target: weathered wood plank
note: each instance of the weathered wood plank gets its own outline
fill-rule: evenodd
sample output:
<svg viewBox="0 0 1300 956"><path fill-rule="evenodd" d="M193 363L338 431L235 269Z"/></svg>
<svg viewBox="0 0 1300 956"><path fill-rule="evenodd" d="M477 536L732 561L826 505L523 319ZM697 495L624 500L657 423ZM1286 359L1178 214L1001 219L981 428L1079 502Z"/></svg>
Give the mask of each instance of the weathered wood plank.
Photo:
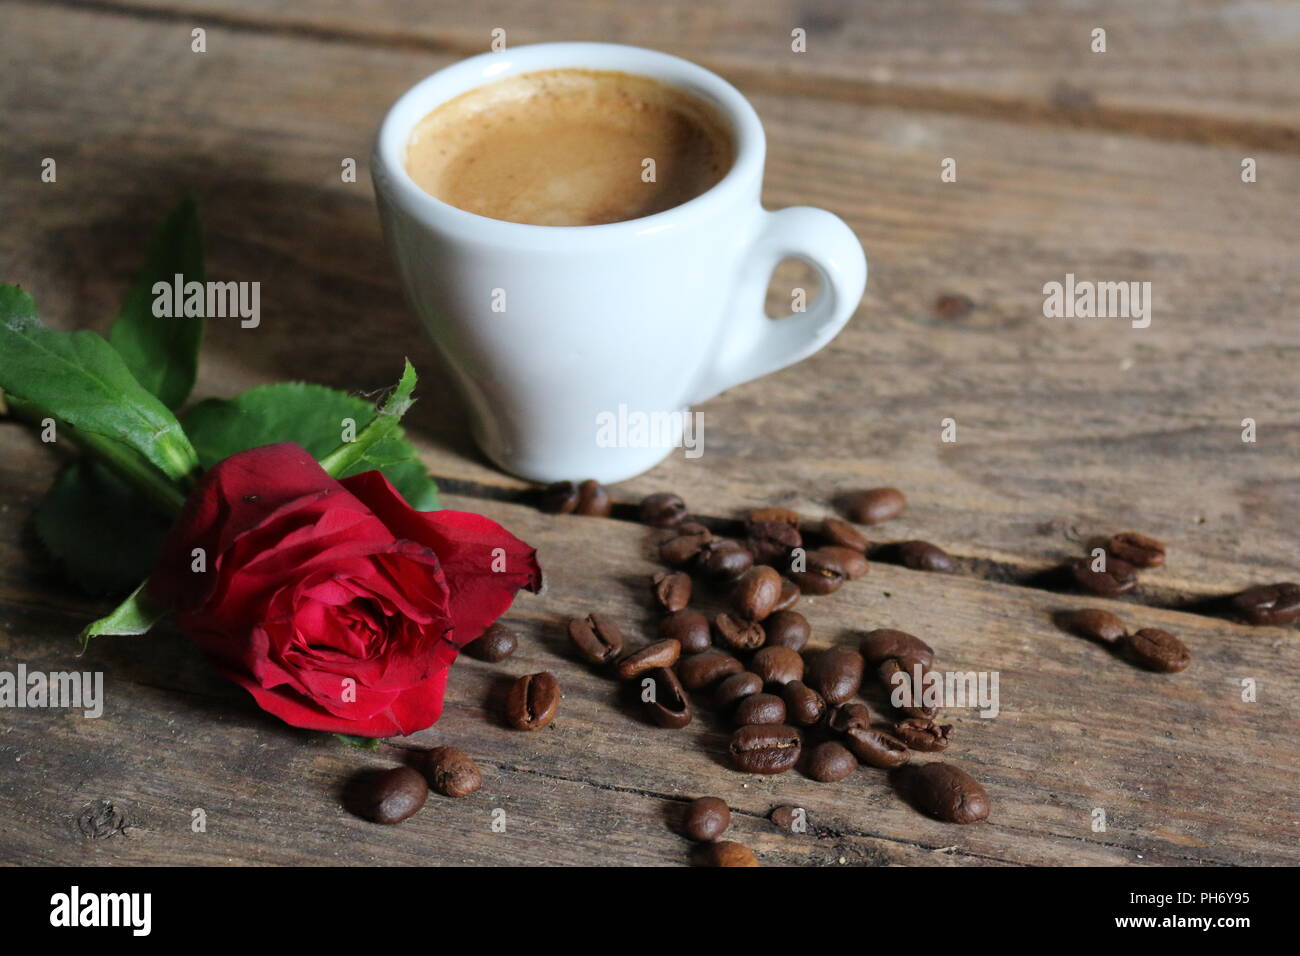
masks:
<svg viewBox="0 0 1300 956"><path fill-rule="evenodd" d="M31 862L681 863L688 848L664 823L673 806L691 796L716 793L740 812L736 832L769 863L1255 863L1294 863L1300 858L1298 682L1300 649L1284 630L1240 627L1177 612L1086 601L1118 610L1135 626L1162 626L1182 635L1196 657L1190 670L1174 676L1143 673L1052 627L1051 614L1070 603L1035 590L879 566L832 597L802 602L818 646L851 641L862 628L897 625L924 636L938 648L941 668L999 672L1002 713L992 720L953 709L955 744L945 756L983 781L996 808L988 824L961 828L930 821L905 805L881 773L864 769L837 785L816 784L796 773L757 779L731 770L724 753L728 729L706 713L681 732L652 728L624 703L615 685L572 657L561 625L568 616L596 609L615 615L635 638L652 624L647 585L658 533L624 521L547 516L517 505L450 496L448 505L482 510L539 548L549 587L540 597L521 596L508 616L525 634L520 653L500 665L458 661L442 722L403 745L456 744L481 761L488 779L481 794L462 802L441 800L398 829L365 825L339 808L340 787L353 772L393 758L331 745L260 715L243 694L208 671L170 625L143 639L97 640L86 658L74 659L72 636L92 609L52 579L36 579L17 533L36 489L54 473L54 459L7 426L0 481L24 491L0 516L0 661L48 670L103 669L108 706L99 721L48 711L6 711L0 741L0 858ZM559 718L535 735L508 730L495 718L504 679L544 669L555 673L566 691ZM74 818L99 799L126 813L126 832L100 839L81 837ZM760 818L781 803L806 807L813 830L803 837L779 834ZM208 833L189 833L190 810L208 811ZM507 835L490 833L490 812L506 809ZM1242 679L1258 680L1258 703L1241 701ZM1090 829L1095 808L1106 810L1107 832Z"/></svg>
<svg viewBox="0 0 1300 956"><path fill-rule="evenodd" d="M854 225L872 258L873 278L859 315L832 347L805 363L704 405L706 454L695 462L676 457L616 491L624 501L671 486L702 512L729 517L753 505L781 500L818 516L838 488L892 483L911 495L911 514L880 532L888 538L923 536L1017 576L1078 553L1082 540L1129 526L1168 539L1171 565L1145 579L1158 595L1206 595L1300 574L1296 548L1300 399L1289 384L1300 338L1291 310L1300 227L1291 211L1300 160L1262 152L1259 183L1239 182L1240 150L1170 144L757 92L754 98L771 134L767 201L828 204ZM5 219L20 226L0 235L5 277L30 287L52 322L103 325L138 259L149 227L183 188L204 197L212 273L263 281L263 324L255 332L213 322L199 392L222 395L265 380L300 377L349 388L381 387L409 354L426 373L411 424L437 474L501 491L524 487L481 463L465 432L459 404L440 382L432 350L403 306L379 240L367 184L337 180L342 157L365 159L374 123L403 87L455 57L214 28L204 57L189 53L188 34L173 22L10 6L6 59L26 81L0 90L14 137L5 157ZM1153 283L1156 313L1150 329L1132 329L1122 320L1043 319L1041 286L1066 274ZM933 302L948 291L970 295L975 309L965 318L939 319ZM43 185L36 174L45 155L60 159L60 182ZM939 184L938 159L958 157L959 182ZM1259 422L1259 443L1243 445L1239 423L1248 416ZM940 422L951 416L959 425L956 445L940 442ZM81 38L98 33L119 37L112 44L86 45Z"/></svg>
<svg viewBox="0 0 1300 956"><path fill-rule="evenodd" d="M131 11L177 23L217 26L465 55L487 50L495 29L505 30L509 45L558 40L621 42L667 50L736 76L750 88L783 93L811 93L856 101L1157 135L1300 150L1300 34L1297 8L1290 2L1244 5L1223 0L1147 0L1139 4L1105 0L1084 5L986 0L919 7L907 0L782 0L760 3L726 0L702 4L657 3L632 6L612 0L558 0L541 5L523 0L482 0L471 5L425 4L415 10L402 0L324 0L284 7L259 0L75 0L74 6ZM1092 30L1107 30L1106 53L1092 52ZM792 30L805 30L806 53L792 51Z"/></svg>

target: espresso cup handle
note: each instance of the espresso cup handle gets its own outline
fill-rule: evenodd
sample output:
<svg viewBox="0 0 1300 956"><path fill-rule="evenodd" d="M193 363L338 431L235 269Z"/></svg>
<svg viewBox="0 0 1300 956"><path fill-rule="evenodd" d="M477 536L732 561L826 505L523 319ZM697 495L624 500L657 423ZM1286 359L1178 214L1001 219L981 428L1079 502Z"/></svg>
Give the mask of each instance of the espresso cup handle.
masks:
<svg viewBox="0 0 1300 956"><path fill-rule="evenodd" d="M867 277L867 260L857 237L840 218L822 209L802 206L761 213L760 228L738 279L734 295L735 311L724 331L718 356L699 387L692 404L707 400L725 390L789 366L817 352L834 338L853 314L863 294ZM776 265L785 258L798 258L810 264L818 274L821 290L808 312L778 319L768 318L763 308L770 278Z"/></svg>

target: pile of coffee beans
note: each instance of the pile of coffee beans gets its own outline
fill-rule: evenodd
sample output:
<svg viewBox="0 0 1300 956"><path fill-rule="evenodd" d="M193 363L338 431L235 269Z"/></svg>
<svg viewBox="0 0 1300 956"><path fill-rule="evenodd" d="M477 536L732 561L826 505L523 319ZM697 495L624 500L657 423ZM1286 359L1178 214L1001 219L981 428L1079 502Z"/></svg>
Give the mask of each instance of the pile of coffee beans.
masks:
<svg viewBox="0 0 1300 956"><path fill-rule="evenodd" d="M869 540L851 523L833 515L805 534L799 514L783 507L761 508L748 514L740 537L721 536L691 517L681 497L662 492L645 498L639 510L645 523L666 529L658 553L667 568L648 581L652 605L661 613L656 639L629 647L619 624L597 610L567 622L567 633L577 654L587 663L624 682L636 682L645 716L659 726L674 728L689 725L699 704L734 727L727 750L731 764L740 772L772 775L798 768L813 781L842 782L862 765L891 771L907 763L915 752L938 753L950 746L953 729L917 698L891 716L875 714L857 697L868 674L890 689L895 681L912 684L930 670L935 653L924 641L902 631L878 630L866 634L859 647L808 647L813 628L795 607L803 594L826 596L869 571ZM951 822L972 823L988 816L988 797L975 781L954 767L951 773L913 791L912 800L922 811ZM757 865L752 853L739 844L718 840L731 816L724 802L708 796L688 807L682 832L702 844L697 857L708 865ZM902 512L906 499L896 489L874 489L848 498L848 514L878 524ZM897 546L902 562L922 570L951 571L954 562L942 549L921 540ZM698 599L728 608L710 615L691 606Z"/></svg>
<svg viewBox="0 0 1300 956"><path fill-rule="evenodd" d="M579 656L619 680L638 684L646 718L663 728L685 727L699 704L734 727L726 750L731 764L740 772L772 775L798 768L813 781L842 782L862 766L897 772L889 777L915 808L941 821L968 825L988 818L991 804L985 789L964 770L942 761L912 762L914 754L942 754L952 745L952 729L920 696L936 654L924 640L901 630L879 629L865 633L858 646L809 647L813 628L796 607L803 595L827 596L870 571L869 552L918 571L952 573L959 562L931 541L910 540L873 547L858 525L879 525L905 513L907 498L897 488L873 488L839 495L835 504L843 517L829 516L813 527L788 507L774 506L750 511L739 534L720 534L691 516L682 497L667 492L650 495L639 504L642 522L665 531L657 550L667 569L652 576L648 590L660 615L656 639L629 647L619 624L597 610L568 622L568 635ZM1156 671L1177 672L1190 665L1190 652L1179 638L1157 627L1131 630L1114 613L1082 608L1057 617L1065 629L1114 648L1135 664ZM1105 541L1103 562L1088 556L1069 562L1064 569L1079 590L1111 598L1134 591L1140 571L1163 567L1167 552L1161 541L1126 530ZM711 866L759 865L749 848L720 838L730 825L730 809L717 797L703 797L687 806L681 831L698 844L698 859ZM1252 624L1285 624L1300 618L1300 585L1283 583L1252 588L1227 600L1232 614ZM552 674L522 677L512 690L507 717L514 726L536 730L552 718L560 692ZM606 490L590 481L554 483L543 492L543 509L555 513L608 516L612 507ZM877 681L887 692L909 690L900 702L888 693L891 713L876 714L858 697L867 681ZM789 830L797 809L781 806L772 812L773 823ZM499 650L488 640L478 652L488 659ZM726 609L700 611L699 601Z"/></svg>
<svg viewBox="0 0 1300 956"><path fill-rule="evenodd" d="M398 766L382 772L365 772L357 783L349 800L358 814L376 823L395 824L410 818L426 804L430 788L447 797L464 798L477 791L482 786L482 775L476 763L469 755L454 747L440 746L420 754L412 765Z"/></svg>

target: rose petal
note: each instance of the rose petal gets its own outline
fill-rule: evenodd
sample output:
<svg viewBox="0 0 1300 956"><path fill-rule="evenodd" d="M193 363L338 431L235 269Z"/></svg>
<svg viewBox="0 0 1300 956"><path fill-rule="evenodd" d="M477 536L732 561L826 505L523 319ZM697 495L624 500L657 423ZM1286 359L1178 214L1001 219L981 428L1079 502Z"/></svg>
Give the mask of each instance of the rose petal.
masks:
<svg viewBox="0 0 1300 956"><path fill-rule="evenodd" d="M507 611L518 589L540 590L542 577L535 550L493 521L480 515L455 511L420 512L413 510L380 472L373 471L343 479L342 484L361 501L398 537L404 537L431 548L438 556L451 593L450 604L454 627L453 641L459 648L481 635L485 628Z"/></svg>
<svg viewBox="0 0 1300 956"><path fill-rule="evenodd" d="M223 552L236 538L256 526L281 507L308 496L339 497L332 507L359 510L357 506L343 498L340 485L331 478L305 449L295 443L280 443L247 450L217 463L204 476L164 540L150 582L149 597L164 605L181 611L200 604L211 583L210 575L191 572L193 548L202 548L208 558L209 574L213 567L212 559Z"/></svg>

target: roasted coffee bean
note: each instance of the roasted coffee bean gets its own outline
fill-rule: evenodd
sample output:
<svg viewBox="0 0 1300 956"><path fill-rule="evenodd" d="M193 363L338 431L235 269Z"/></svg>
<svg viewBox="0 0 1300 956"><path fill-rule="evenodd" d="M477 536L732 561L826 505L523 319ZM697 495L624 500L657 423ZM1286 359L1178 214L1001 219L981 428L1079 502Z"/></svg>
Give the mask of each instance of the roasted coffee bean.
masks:
<svg viewBox="0 0 1300 956"><path fill-rule="evenodd" d="M661 639L673 639L679 641L683 654L696 654L709 649L712 645L710 625L707 617L701 613L687 608L665 616L659 623L658 630Z"/></svg>
<svg viewBox="0 0 1300 956"><path fill-rule="evenodd" d="M410 767L400 766L375 775L367 779L358 798L358 808L364 816L376 823L395 824L407 819L423 807L427 799L429 788L424 776Z"/></svg>
<svg viewBox="0 0 1300 956"><path fill-rule="evenodd" d="M700 573L719 580L733 580L738 578L753 566L753 556L747 548L734 539L716 538L702 544L695 562L695 569Z"/></svg>
<svg viewBox="0 0 1300 956"><path fill-rule="evenodd" d="M731 841L716 841L701 844L696 852L702 865L714 867L757 867L761 865L752 851L744 845Z"/></svg>
<svg viewBox="0 0 1300 956"><path fill-rule="evenodd" d="M906 744L894 736L879 730L854 726L849 728L843 735L847 747L859 761L878 768L891 769L901 766L910 759L911 753Z"/></svg>
<svg viewBox="0 0 1300 956"><path fill-rule="evenodd" d="M935 316L944 320L953 321L966 318L975 309L975 304L969 296L959 293L947 293L939 296L935 301L933 309Z"/></svg>
<svg viewBox="0 0 1300 956"><path fill-rule="evenodd" d="M1092 570L1093 557L1081 557L1071 562L1069 568L1074 580L1080 588L1090 593L1105 596L1115 596L1133 591L1137 584L1137 573L1133 566L1118 558L1108 557L1105 561L1105 571L1096 571Z"/></svg>
<svg viewBox="0 0 1300 956"><path fill-rule="evenodd" d="M675 729L688 725L692 719L692 709L686 693L676 673L671 668L660 668L650 672L641 679L653 681L653 696L644 703L651 719L658 725L666 728Z"/></svg>
<svg viewBox="0 0 1300 956"><path fill-rule="evenodd" d="M640 518L643 523L657 528L669 528L680 524L687 516L687 508L684 500L674 493L661 492L649 495L640 504Z"/></svg>
<svg viewBox="0 0 1300 956"><path fill-rule="evenodd" d="M567 626L569 637L584 659L593 664L600 665L608 663L616 659L623 649L623 639L620 628L609 618L602 614L591 614L586 617L571 619Z"/></svg>
<svg viewBox="0 0 1300 956"><path fill-rule="evenodd" d="M766 638L766 634L760 623L745 620L732 614L720 613L713 620L714 631L719 642L729 648L739 651L753 650L762 646Z"/></svg>
<svg viewBox="0 0 1300 956"><path fill-rule="evenodd" d="M853 729L869 729L871 720L871 712L865 703L854 701L849 701L829 711L828 723L831 729L840 733L846 733Z"/></svg>
<svg viewBox="0 0 1300 956"><path fill-rule="evenodd" d="M934 720L923 718L909 718L896 724L893 734L912 750L930 752L937 752L946 749L949 745L952 725L940 725Z"/></svg>
<svg viewBox="0 0 1300 956"><path fill-rule="evenodd" d="M789 579L782 577L781 592L777 603L773 609L773 613L790 610L798 603L801 597L801 593L797 585Z"/></svg>
<svg viewBox="0 0 1300 956"><path fill-rule="evenodd" d="M963 824L978 822L987 818L990 811L988 795L982 786L965 772L951 764L932 762L915 769L910 784L912 799L922 811L942 821Z"/></svg>
<svg viewBox="0 0 1300 956"><path fill-rule="evenodd" d="M935 707L923 705L924 684L917 681L917 671L919 667L922 681L928 669L919 659L891 658L881 663L878 668L878 675L892 699L896 688L901 689L901 700L912 702L896 708L907 717L921 718L933 718L936 713Z"/></svg>
<svg viewBox="0 0 1300 956"><path fill-rule="evenodd" d="M660 543L659 552L661 560L672 567L685 567L694 563L704 545L712 540L712 534L705 526L692 522L683 522L671 530L670 534Z"/></svg>
<svg viewBox="0 0 1300 956"><path fill-rule="evenodd" d="M700 797L686 807L682 824L683 833L690 839L703 842L715 840L723 834L730 825L731 815L729 807L722 799L714 797Z"/></svg>
<svg viewBox="0 0 1300 956"><path fill-rule="evenodd" d="M1144 628L1124 638L1122 646L1132 660L1141 666L1153 671L1168 672L1178 672L1187 668L1191 661L1190 652L1183 642L1176 636L1164 630L1153 628Z"/></svg>
<svg viewBox="0 0 1300 956"><path fill-rule="evenodd" d="M750 524L747 528L746 545L753 555L755 562L761 564L784 565L791 550L802 545L802 537L797 527L778 521L768 521Z"/></svg>
<svg viewBox="0 0 1300 956"><path fill-rule="evenodd" d="M550 724L556 714L561 696L560 686L554 676L546 671L521 677L515 681L508 694L506 706L506 717L509 723L517 729L528 731L540 730Z"/></svg>
<svg viewBox="0 0 1300 956"><path fill-rule="evenodd" d="M798 652L790 648L781 646L767 646L756 651L750 661L749 668L768 685L783 685L802 679L805 668L804 661Z"/></svg>
<svg viewBox="0 0 1300 956"><path fill-rule="evenodd" d="M903 565L914 570L949 573L955 570L956 563L952 556L939 547L929 542L918 540L914 540L898 544L898 555Z"/></svg>
<svg viewBox="0 0 1300 956"><path fill-rule="evenodd" d="M1288 582L1256 586L1239 593L1230 599L1230 608L1238 618L1252 625L1261 626L1280 626L1288 624L1300 617L1300 585Z"/></svg>
<svg viewBox="0 0 1300 956"><path fill-rule="evenodd" d="M608 517L612 510L612 502L605 487L591 478L582 482L578 487L578 499L574 510L575 514L586 516Z"/></svg>
<svg viewBox="0 0 1300 956"><path fill-rule="evenodd" d="M793 727L774 725L752 725L740 727L733 733L729 746L729 754L736 767L745 772L767 774L781 773L790 769L798 762L802 744L799 732Z"/></svg>
<svg viewBox="0 0 1300 956"><path fill-rule="evenodd" d="M714 692L714 702L717 709L724 712L729 711L742 700L763 690L763 680L756 674L747 671L730 675L721 681Z"/></svg>
<svg viewBox="0 0 1300 956"><path fill-rule="evenodd" d="M1073 634L1106 644L1113 644L1121 639L1126 633L1127 629L1122 620L1112 613L1103 610L1090 608L1070 611L1061 613L1057 619L1061 626Z"/></svg>
<svg viewBox="0 0 1300 956"><path fill-rule="evenodd" d="M806 645L811 633L811 628L806 618L799 611L783 610L774 613L762 623L766 634L766 645L771 646L783 646L798 652Z"/></svg>
<svg viewBox="0 0 1300 956"><path fill-rule="evenodd" d="M878 665L889 658L903 658L920 660L927 667L933 662L934 652L925 642L909 633L893 629L877 629L867 633L860 645L860 651L867 664Z"/></svg>
<svg viewBox="0 0 1300 956"><path fill-rule="evenodd" d="M837 592L847 579L843 569L837 563L813 563L810 558L805 558L805 571L786 571L792 581L797 584L801 594L812 594L816 597L822 597Z"/></svg>
<svg viewBox="0 0 1300 956"><path fill-rule="evenodd" d="M865 553L869 547L869 540L849 523L833 516L827 516L823 521L821 527L822 536L828 544L851 549L860 553Z"/></svg>
<svg viewBox="0 0 1300 956"><path fill-rule="evenodd" d="M785 723L786 710L783 698L767 693L757 693L745 697L737 703L734 713L734 723L738 726L771 724L778 725Z"/></svg>
<svg viewBox="0 0 1300 956"><path fill-rule="evenodd" d="M1138 568L1154 568L1164 564L1166 555L1165 547L1160 541L1135 532L1123 532L1110 537L1105 549L1109 554Z"/></svg>
<svg viewBox="0 0 1300 956"><path fill-rule="evenodd" d="M795 725L809 727L818 724L826 713L826 703L820 694L798 679L785 684L782 690L782 697L786 705L788 720Z"/></svg>
<svg viewBox="0 0 1300 956"><path fill-rule="evenodd" d="M482 775L475 761L466 753L455 747L435 747L428 752L426 759L426 774L434 789L441 794L454 798L461 798L470 795L481 787Z"/></svg>
<svg viewBox="0 0 1300 956"><path fill-rule="evenodd" d="M862 656L856 651L848 647L836 646L816 654L806 669L805 682L822 696L829 705L838 705L852 698L861 687L864 665Z"/></svg>
<svg viewBox="0 0 1300 956"><path fill-rule="evenodd" d="M847 578L846 570L834 554L826 549L817 549L804 554L804 571L790 571L789 576L805 594L826 595L836 592Z"/></svg>
<svg viewBox="0 0 1300 956"><path fill-rule="evenodd" d="M792 509L776 506L754 510L750 512L747 519L747 524L751 525L770 522L781 523L791 527L798 528L800 521L800 515Z"/></svg>
<svg viewBox="0 0 1300 956"><path fill-rule="evenodd" d="M516 634L510 627L498 621L487 628L482 635L466 646L465 650L470 656L479 660L495 663L506 659L517 649L518 641Z"/></svg>
<svg viewBox="0 0 1300 956"><path fill-rule="evenodd" d="M652 577L652 590L656 600L663 609L669 612L675 612L683 609L689 604L692 591L692 582L690 576L682 572L660 572Z"/></svg>
<svg viewBox="0 0 1300 956"><path fill-rule="evenodd" d="M756 566L745 572L736 584L732 597L733 607L742 618L751 621L761 621L771 614L780 597L782 577L773 568L765 566Z"/></svg>
<svg viewBox="0 0 1300 956"><path fill-rule="evenodd" d="M777 828L787 832L792 832L796 821L802 818L802 810L791 806L780 806L773 809L769 814L769 819Z"/></svg>
<svg viewBox="0 0 1300 956"><path fill-rule="evenodd" d="M885 487L848 493L841 498L840 504L849 519L859 524L872 525L888 521L901 515L906 507L906 499L902 492L895 488Z"/></svg>
<svg viewBox="0 0 1300 956"><path fill-rule="evenodd" d="M819 554L831 559L843 570L845 577L849 580L854 580L866 574L870 567L869 562L864 554L852 549L834 545L828 545L817 550Z"/></svg>
<svg viewBox="0 0 1300 956"><path fill-rule="evenodd" d="M858 766L858 761L850 751L840 743L833 741L825 741L814 747L810 752L807 763L807 775L818 782L836 782L850 776Z"/></svg>
<svg viewBox="0 0 1300 956"><path fill-rule="evenodd" d="M578 489L573 481L559 481L545 487L540 494L539 506L543 512L555 514L570 514L576 509L578 501Z"/></svg>
<svg viewBox="0 0 1300 956"><path fill-rule="evenodd" d="M648 645L626 655L616 665L615 672L618 678L624 680L631 680L650 670L672 667L680 657L681 647L679 641L666 639Z"/></svg>
<svg viewBox="0 0 1300 956"><path fill-rule="evenodd" d="M727 676L745 671L742 662L732 655L719 650L713 649L701 653L682 658L678 662L676 669L682 683L689 692L709 688Z"/></svg>

